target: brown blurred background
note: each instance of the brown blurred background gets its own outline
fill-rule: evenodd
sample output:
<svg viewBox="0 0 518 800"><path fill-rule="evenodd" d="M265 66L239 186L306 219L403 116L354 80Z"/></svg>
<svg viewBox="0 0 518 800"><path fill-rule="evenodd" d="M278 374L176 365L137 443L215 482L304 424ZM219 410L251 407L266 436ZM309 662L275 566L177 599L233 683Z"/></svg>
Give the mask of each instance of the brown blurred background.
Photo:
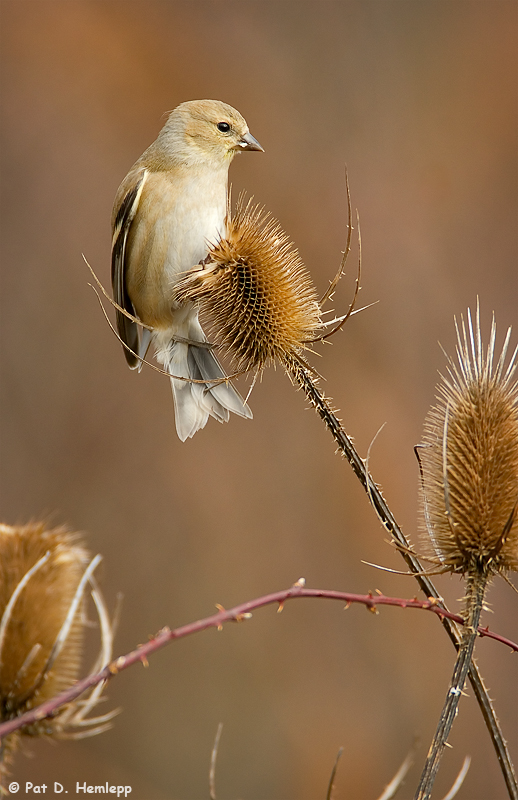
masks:
<svg viewBox="0 0 518 800"><path fill-rule="evenodd" d="M495 310L501 344L506 327L517 322L517 95L518 27L516 2L386 2L106 0L1 1L2 197L2 389L1 520L10 524L44 516L84 531L90 550L105 555L101 575L110 609L125 594L115 653L123 653L164 625L177 626L267 592L287 587L302 575L310 586L414 596L415 582L365 566L361 559L401 569L404 564L394 552L349 467L335 454L332 440L281 371L270 370L252 394L253 423L234 418L225 426L212 422L185 445L176 438L169 382L150 370L132 374L99 309L81 252L108 285L111 205L120 180L163 125L163 114L188 98L219 98L239 108L266 152L241 156L230 169L235 196L243 187L282 221L322 292L337 267L346 234L344 167L348 166L353 202L361 214L363 253L362 304L379 303L351 320L315 362L363 456L381 425L387 423L371 450L371 469L409 537L416 539L418 472L413 453L444 357L437 343L454 352L454 319L480 298L485 333ZM450 677L454 652L437 620L420 612L385 609L377 618L358 607L306 600L257 612L249 623L206 632L174 644L153 657L148 670L133 668L112 681L104 708L123 708L111 731L91 740L61 744L33 743L16 760L12 778L37 783L60 781L73 794L76 782L130 784L134 800L197 800L208 796L208 765L217 724L224 723L217 770L218 798L285 800L324 798L336 752L343 746L335 799L371 800L379 795L418 736L422 747L401 798L412 796ZM447 792L467 752L474 760L459 798L484 800L507 797L480 713L468 691L437 782L437 798ZM479 662L517 761L517 662L504 647L485 639L478 644ZM502 580L491 589L491 626L516 640L518 598ZM346 308L355 279L355 254L335 300L339 312ZM438 587L455 608L463 586L457 578L441 578Z"/></svg>

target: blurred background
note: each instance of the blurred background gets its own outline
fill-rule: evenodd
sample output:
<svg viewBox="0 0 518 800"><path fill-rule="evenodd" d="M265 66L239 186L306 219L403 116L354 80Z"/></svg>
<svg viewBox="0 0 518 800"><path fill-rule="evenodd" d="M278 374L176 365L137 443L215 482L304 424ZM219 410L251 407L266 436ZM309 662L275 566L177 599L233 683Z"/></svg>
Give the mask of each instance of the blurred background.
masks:
<svg viewBox="0 0 518 800"><path fill-rule="evenodd" d="M302 575L310 587L411 596L418 590L413 579L376 571L361 560L404 569L357 481L314 413L280 370L269 370L251 396L254 421L211 422L185 445L176 437L169 381L148 369L132 374L90 288L83 252L105 285L109 284L110 212L118 184L164 123L164 113L188 98L217 98L237 107L266 151L238 157L231 168L234 197L244 188L277 217L298 248L321 294L336 270L346 238L345 167L347 163L353 203L361 215L363 266L361 304L378 303L352 319L314 361L362 456L383 424L370 455L370 467L409 538L417 540L418 469L413 454L445 360L438 343L454 353L454 319L480 300L485 335L495 311L500 347L507 326L517 324L517 98L518 22L515 2L358 1L200 0L1 0L2 201L1 219L2 295L1 520L11 524L44 517L83 531L90 551L104 554L100 576L110 609L124 595L115 654L128 651L166 624L172 628L265 593L288 587ZM413 795L449 680L455 652L432 615L387 608L377 616L327 601L298 600L278 615L274 607L255 612L252 621L181 640L152 657L148 670L136 666L111 682L103 709L123 708L111 731L91 740L58 744L31 742L16 759L12 777L20 781L132 785L134 800L197 800L208 796L209 761L217 724L224 723L216 775L218 799L285 800L324 798L337 750L344 746L334 797L372 800L380 794L418 736L420 749L401 798ZM459 798L504 799L507 793L477 705L468 689L436 785L438 798L447 792L467 753L474 760ZM478 642L478 659L515 758L518 754L516 658L495 641ZM518 596L501 580L490 591L486 624L517 640ZM355 246L334 304L343 313L353 290L357 257ZM456 577L436 579L450 605L458 610L463 588Z"/></svg>

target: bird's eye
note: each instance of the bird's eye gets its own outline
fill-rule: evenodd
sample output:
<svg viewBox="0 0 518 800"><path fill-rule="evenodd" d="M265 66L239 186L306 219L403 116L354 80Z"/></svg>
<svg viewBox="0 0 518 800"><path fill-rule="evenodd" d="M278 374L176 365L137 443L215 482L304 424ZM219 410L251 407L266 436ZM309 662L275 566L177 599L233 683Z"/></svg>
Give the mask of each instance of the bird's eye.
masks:
<svg viewBox="0 0 518 800"><path fill-rule="evenodd" d="M230 124L227 122L219 122L217 125L218 130L221 132L226 133L230 131Z"/></svg>

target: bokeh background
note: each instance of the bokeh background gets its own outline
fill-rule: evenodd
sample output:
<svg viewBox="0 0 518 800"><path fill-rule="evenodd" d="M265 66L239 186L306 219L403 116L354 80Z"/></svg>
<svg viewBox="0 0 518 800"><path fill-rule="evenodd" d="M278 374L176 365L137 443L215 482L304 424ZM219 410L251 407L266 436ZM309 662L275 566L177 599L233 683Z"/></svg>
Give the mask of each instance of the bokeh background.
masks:
<svg viewBox="0 0 518 800"><path fill-rule="evenodd" d="M149 370L132 374L97 304L81 254L85 254L105 284L109 283L110 211L118 184L164 123L163 114L188 98L218 98L239 108L266 152L242 155L230 168L234 194L244 188L276 216L297 245L321 293L336 270L346 238L345 164L362 227L363 269L361 304L378 304L353 318L315 362L363 456L381 425L386 424L371 450L370 467L407 534L416 541L418 472L413 454L444 358L438 343L454 352L454 319L480 298L485 333L495 311L501 344L506 327L518 323L517 146L518 15L515 1L362 0L357 2L261 0L1 0L2 196L2 308L1 519L10 524L43 517L83 531L90 550L105 556L100 575L110 609L125 595L115 648L120 655L166 624L174 627L273 590L285 588L304 575L309 586L413 596L413 579L376 571L361 560L403 568L350 468L335 454L332 440L281 371L268 371L251 396L254 421L213 422L184 445L176 438L168 380ZM412 797L450 676L454 652L436 618L418 612L386 609L378 616L329 602L305 600L257 612L249 623L206 632L173 644L153 657L148 670L133 668L112 681L104 709L122 707L112 730L94 739L61 744L31 743L15 762L13 778L38 784L59 781L73 794L76 782L129 784L136 800L196 800L207 797L209 760L217 724L224 723L217 770L218 797L275 800L324 798L336 752L344 746L334 797L371 800L379 795L418 736L421 747L401 798ZM437 783L437 798L447 791L468 752L474 761L459 798L499 800L507 794L472 691L464 700ZM518 753L516 658L494 641L479 641L479 660L516 760ZM490 590L491 626L516 640L518 596L501 580ZM335 301L339 312L348 307L358 258L354 250ZM458 609L463 586L456 578L436 581L450 604Z"/></svg>

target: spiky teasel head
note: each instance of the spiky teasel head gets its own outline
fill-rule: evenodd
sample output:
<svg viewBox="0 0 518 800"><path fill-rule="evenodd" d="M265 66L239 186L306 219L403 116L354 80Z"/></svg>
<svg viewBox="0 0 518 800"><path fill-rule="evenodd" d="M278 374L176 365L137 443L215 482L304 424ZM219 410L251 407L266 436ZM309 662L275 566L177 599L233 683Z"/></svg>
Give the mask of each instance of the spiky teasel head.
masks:
<svg viewBox="0 0 518 800"><path fill-rule="evenodd" d="M212 324L212 332L217 343L223 345L234 359L239 371L258 370L278 360L283 364L292 359L300 359L307 344L321 327L319 306L314 288L297 251L275 219L258 207L240 202L234 216L227 218L227 237L209 248L209 254L204 263L189 270L175 287L175 298L180 302L193 301L210 316Z"/></svg>
<svg viewBox="0 0 518 800"><path fill-rule="evenodd" d="M49 529L41 522L23 526L0 525L0 723L10 720L54 697L78 679L85 621L84 594L100 556L91 561L78 536L61 527ZM85 728L106 720L83 719L97 701L98 693L94 700L78 701L58 710L53 717L23 728L21 733L34 736L73 736L74 728ZM9 752L15 749L19 736L18 730L2 741L5 766L9 759ZM102 627L106 629L106 621L101 620Z"/></svg>
<svg viewBox="0 0 518 800"><path fill-rule="evenodd" d="M431 543L433 554L450 571L488 578L493 574L518 569L518 388L515 375L517 350L506 366L506 355L511 332L509 328L501 355L496 362L494 356L496 329L494 319L487 350L481 342L479 308L474 323L468 310L467 328L462 318L460 329L457 325L457 364L450 358L448 366L449 376L441 379L437 406L431 409L426 418L422 456L423 479L422 502L425 534Z"/></svg>

